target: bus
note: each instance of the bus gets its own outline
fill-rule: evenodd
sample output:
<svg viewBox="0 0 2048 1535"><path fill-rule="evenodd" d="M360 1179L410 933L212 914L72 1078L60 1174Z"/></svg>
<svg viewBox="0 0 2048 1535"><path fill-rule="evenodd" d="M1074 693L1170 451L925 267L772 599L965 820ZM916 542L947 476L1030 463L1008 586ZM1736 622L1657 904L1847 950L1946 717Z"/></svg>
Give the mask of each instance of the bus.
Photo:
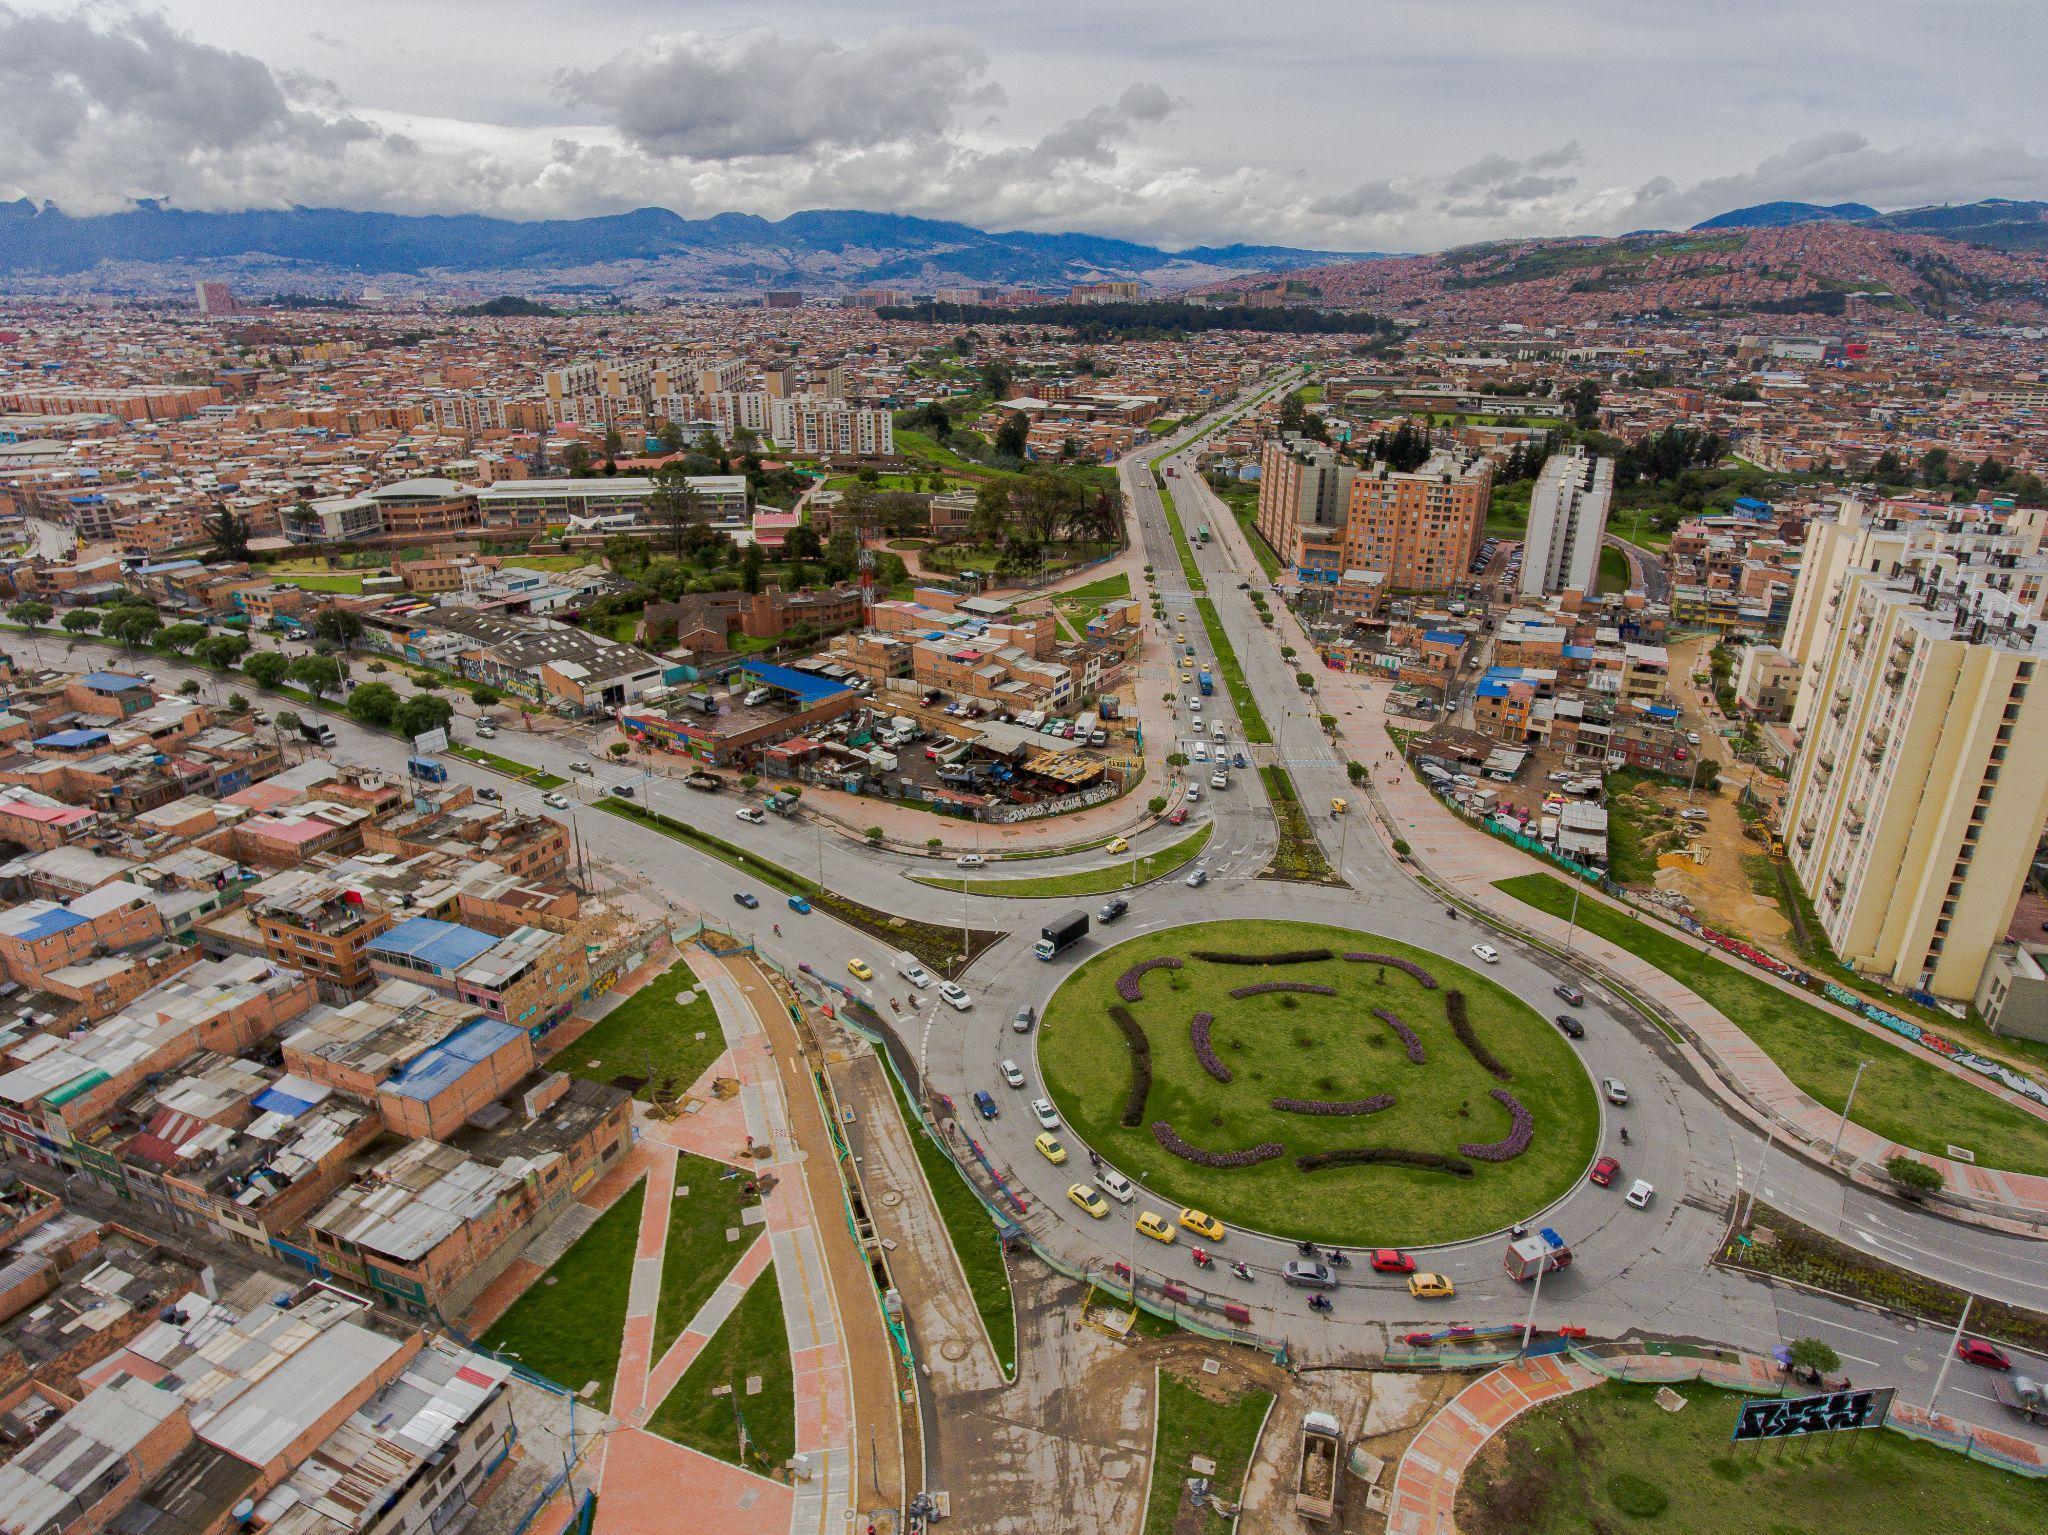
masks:
<svg viewBox="0 0 2048 1535"><path fill-rule="evenodd" d="M1206 525L1198 525L1196 531L1196 540L1198 544L1205 545L1209 539L1209 531Z"/></svg>

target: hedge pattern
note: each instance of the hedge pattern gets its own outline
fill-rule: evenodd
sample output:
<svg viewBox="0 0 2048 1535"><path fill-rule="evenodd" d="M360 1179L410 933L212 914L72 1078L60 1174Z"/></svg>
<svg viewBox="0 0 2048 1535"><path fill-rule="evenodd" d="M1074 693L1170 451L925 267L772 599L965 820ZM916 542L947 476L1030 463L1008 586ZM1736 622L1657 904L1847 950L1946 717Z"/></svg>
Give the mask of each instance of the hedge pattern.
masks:
<svg viewBox="0 0 2048 1535"><path fill-rule="evenodd" d="M1275 1111L1315 1116L1361 1116L1379 1112L1392 1107L1396 1100L1392 1095L1379 1094L1356 1100L1306 1100L1287 1097L1275 1097L1269 1101Z"/></svg>
<svg viewBox="0 0 2048 1535"><path fill-rule="evenodd" d="M1394 966L1416 979L1425 989L1436 990L1439 983L1432 973L1412 961L1397 956L1365 952L1345 952L1342 957L1345 961Z"/></svg>
<svg viewBox="0 0 2048 1535"><path fill-rule="evenodd" d="M1233 965L1285 965L1326 961L1333 957L1333 952L1325 948L1254 954L1198 950L1191 957L1208 962Z"/></svg>
<svg viewBox="0 0 2048 1535"><path fill-rule="evenodd" d="M1286 981L1270 981L1233 988L1229 994L1234 999L1243 999L1257 995L1280 992L1305 993L1328 996L1338 995L1335 987L1323 984Z"/></svg>
<svg viewBox="0 0 2048 1535"><path fill-rule="evenodd" d="M1427 1058L1424 1046L1419 1036L1390 1010L1376 1008L1371 1010L1373 1016L1387 1024L1403 1042L1409 1061L1414 1064L1424 1064Z"/></svg>
<svg viewBox="0 0 2048 1535"><path fill-rule="evenodd" d="M1286 1148L1280 1143L1269 1142L1231 1152L1216 1152L1192 1145L1181 1138L1168 1121L1152 1121L1150 1128L1158 1144L1169 1153L1186 1161L1206 1167L1230 1169L1254 1166L1285 1154Z"/></svg>
<svg viewBox="0 0 2048 1535"><path fill-rule="evenodd" d="M1386 1163L1444 1172L1460 1177L1472 1177L1475 1170L1470 1163L1462 1158L1445 1154L1392 1147L1370 1146L1337 1149L1304 1155L1295 1159L1299 1170L1309 1172L1329 1168L1379 1163Z"/></svg>
<svg viewBox="0 0 2048 1535"><path fill-rule="evenodd" d="M1503 1089L1495 1088L1489 1095L1506 1107L1511 1115L1510 1135L1499 1141L1488 1143L1462 1143L1459 1149L1464 1155L1487 1162L1506 1162L1524 1154L1533 1140L1534 1116L1515 1097Z"/></svg>
<svg viewBox="0 0 2048 1535"><path fill-rule="evenodd" d="M1489 1074L1502 1081L1512 1080L1512 1072L1496 1058L1479 1038L1468 1018L1465 997L1461 991L1452 988L1445 996L1447 1017L1453 1031L1475 1059Z"/></svg>
<svg viewBox="0 0 2048 1535"><path fill-rule="evenodd" d="M1116 989L1119 996L1125 1003L1134 1003L1142 1000L1142 977L1151 970L1160 968L1179 969L1184 965L1180 958L1172 956L1159 956L1134 964L1121 975L1116 983Z"/></svg>
<svg viewBox="0 0 2048 1535"><path fill-rule="evenodd" d="M1144 1110L1152 1080L1152 1064L1149 1039L1143 1028L1127 1009L1119 1004L1110 1004L1108 1012L1124 1034L1132 1057L1132 1078L1121 1120L1124 1126L1134 1128L1144 1122Z"/></svg>
<svg viewBox="0 0 2048 1535"><path fill-rule="evenodd" d="M1199 1062L1207 1073L1218 1082L1227 1084L1233 1080L1233 1071L1216 1056L1211 1043L1212 1013L1198 1012L1192 1018L1190 1028L1192 1045Z"/></svg>

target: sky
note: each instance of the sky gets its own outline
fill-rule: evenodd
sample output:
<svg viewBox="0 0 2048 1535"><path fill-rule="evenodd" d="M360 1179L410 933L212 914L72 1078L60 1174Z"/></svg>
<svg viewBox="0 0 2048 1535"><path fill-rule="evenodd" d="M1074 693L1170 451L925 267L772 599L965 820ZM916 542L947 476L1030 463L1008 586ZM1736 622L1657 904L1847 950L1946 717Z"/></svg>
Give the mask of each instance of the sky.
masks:
<svg viewBox="0 0 2048 1535"><path fill-rule="evenodd" d="M548 219L662 206L687 216L850 208L950 219L998 230L1083 231L1176 248L1243 241L1337 251L1420 251L1506 237L1680 228L1736 206L1780 198L1896 207L1993 197L2048 199L2047 0L1261 0L1064 0L683 4L625 0L172 0L150 7L73 0L0 0L0 200L26 196L83 216L155 198L191 210L316 206Z"/></svg>

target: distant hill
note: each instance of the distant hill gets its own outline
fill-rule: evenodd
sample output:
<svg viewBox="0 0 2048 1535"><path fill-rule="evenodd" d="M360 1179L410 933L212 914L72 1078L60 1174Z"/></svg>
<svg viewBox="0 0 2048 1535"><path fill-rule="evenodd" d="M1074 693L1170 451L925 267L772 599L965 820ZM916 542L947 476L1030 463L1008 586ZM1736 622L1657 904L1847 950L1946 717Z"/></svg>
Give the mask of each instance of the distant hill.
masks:
<svg viewBox="0 0 2048 1535"><path fill-rule="evenodd" d="M459 279L476 288L551 292L629 287L637 283L743 291L787 287L834 291L860 285L1058 285L1099 280L1135 280L1153 288L1183 288L1241 272L1286 271L1347 256L1275 246L1231 245L1178 251L1083 234L992 233L962 224L863 211L811 210L773 221L737 212L690 220L660 207L586 219L517 221L472 215L422 216L310 208L224 213L186 212L149 203L119 214L80 218L25 200L0 205L0 276L47 279L84 276L140 284L154 268L189 276L197 269L285 286L392 277Z"/></svg>
<svg viewBox="0 0 2048 1535"><path fill-rule="evenodd" d="M1867 205L1852 202L1826 206L1796 201L1773 201L1728 211L1691 227L1697 231L1734 228L1782 227L1796 224L1827 221L1857 221L1878 218L1878 210Z"/></svg>

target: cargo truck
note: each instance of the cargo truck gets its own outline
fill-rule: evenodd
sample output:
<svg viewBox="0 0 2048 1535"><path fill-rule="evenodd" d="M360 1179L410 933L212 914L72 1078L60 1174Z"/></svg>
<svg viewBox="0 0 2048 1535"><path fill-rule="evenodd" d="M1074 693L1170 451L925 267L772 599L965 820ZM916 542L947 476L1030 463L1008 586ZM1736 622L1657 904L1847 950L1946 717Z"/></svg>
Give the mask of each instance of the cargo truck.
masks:
<svg viewBox="0 0 2048 1535"><path fill-rule="evenodd" d="M1320 1411L1310 1411L1303 1416L1295 1501L1296 1511L1305 1517L1322 1522L1332 1522L1336 1516L1337 1473L1342 1447L1341 1427L1334 1416Z"/></svg>
<svg viewBox="0 0 2048 1535"><path fill-rule="evenodd" d="M1085 910L1075 910L1044 927L1035 948L1036 957L1042 961L1051 960L1086 935L1090 920Z"/></svg>
<svg viewBox="0 0 2048 1535"><path fill-rule="evenodd" d="M1996 1399L2009 1410L2035 1422L2048 1421L2048 1387L2026 1375L2015 1374L2009 1377L1996 1375L1991 1382Z"/></svg>
<svg viewBox="0 0 2048 1535"><path fill-rule="evenodd" d="M1510 1277L1519 1282L1531 1280L1541 1273L1557 1270L1570 1266L1573 1255L1563 1238L1551 1228L1543 1227L1534 1235L1510 1239L1503 1264Z"/></svg>
<svg viewBox="0 0 2048 1535"><path fill-rule="evenodd" d="M336 738L330 726L319 720L301 718L298 729L304 741L314 744L329 747L336 745Z"/></svg>
<svg viewBox="0 0 2048 1535"><path fill-rule="evenodd" d="M718 775L701 769L691 773L684 781L687 786L697 790L710 792L722 789L723 781Z"/></svg>

